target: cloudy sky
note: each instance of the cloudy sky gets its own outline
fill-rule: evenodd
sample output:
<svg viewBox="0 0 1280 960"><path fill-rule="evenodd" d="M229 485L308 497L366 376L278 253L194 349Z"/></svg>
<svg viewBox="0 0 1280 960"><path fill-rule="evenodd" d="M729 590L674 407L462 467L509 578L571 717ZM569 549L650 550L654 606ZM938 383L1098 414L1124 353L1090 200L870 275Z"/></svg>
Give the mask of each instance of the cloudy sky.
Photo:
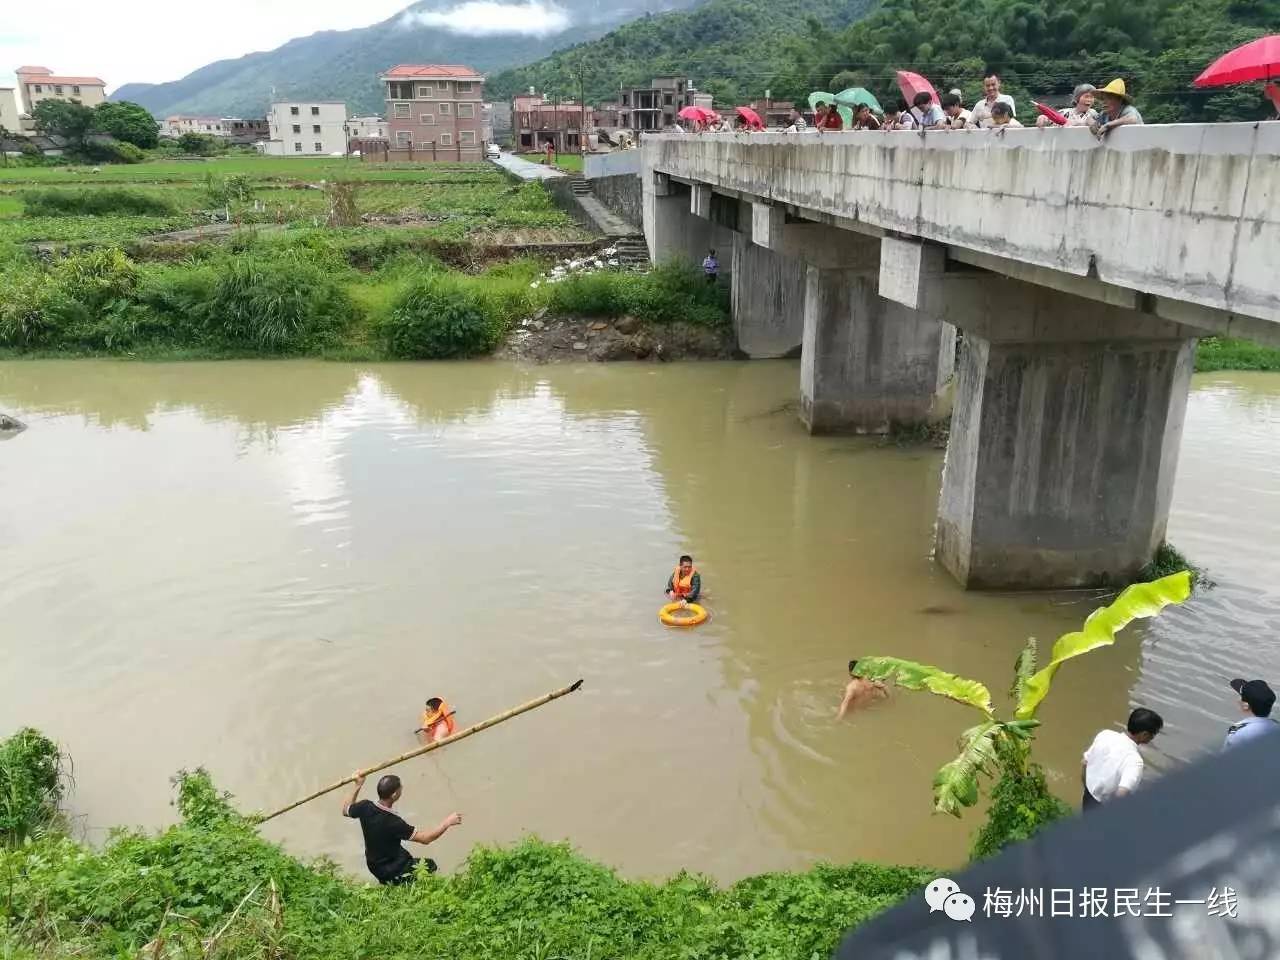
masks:
<svg viewBox="0 0 1280 960"><path fill-rule="evenodd" d="M326 29L347 29L376 23L404 8L412 0L223 0L211 5L199 5L200 16L192 17L190 4L181 0L120 0L114 4L96 0L61 0L53 4L11 2L4 5L21 16L0 15L0 85L13 85L13 69L23 64L44 65L60 74L97 75L107 82L108 91L126 82L159 82L177 79L196 68L217 60L273 48L290 39Z"/></svg>

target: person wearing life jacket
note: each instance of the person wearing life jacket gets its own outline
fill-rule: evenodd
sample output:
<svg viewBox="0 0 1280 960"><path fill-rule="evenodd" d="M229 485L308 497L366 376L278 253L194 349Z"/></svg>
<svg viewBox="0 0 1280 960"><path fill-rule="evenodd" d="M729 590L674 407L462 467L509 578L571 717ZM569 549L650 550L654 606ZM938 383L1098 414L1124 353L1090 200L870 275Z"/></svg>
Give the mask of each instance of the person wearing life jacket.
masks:
<svg viewBox="0 0 1280 960"><path fill-rule="evenodd" d="M420 727L418 732L425 734L425 739L431 742L441 740L453 734L455 730L454 712L442 698L432 697L426 701Z"/></svg>
<svg viewBox="0 0 1280 960"><path fill-rule="evenodd" d="M701 582L700 575L693 565L692 557L688 555L682 555L666 586L666 596L673 602L689 603L696 602L701 594Z"/></svg>

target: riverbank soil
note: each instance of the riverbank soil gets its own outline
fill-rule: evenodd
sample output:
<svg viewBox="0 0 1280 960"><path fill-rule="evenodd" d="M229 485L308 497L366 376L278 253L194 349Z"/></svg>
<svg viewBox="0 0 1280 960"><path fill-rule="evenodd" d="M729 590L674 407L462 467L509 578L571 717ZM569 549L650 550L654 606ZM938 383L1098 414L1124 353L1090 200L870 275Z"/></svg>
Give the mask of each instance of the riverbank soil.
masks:
<svg viewBox="0 0 1280 960"><path fill-rule="evenodd" d="M516 325L495 353L497 359L543 363L562 362L640 360L663 361L704 359L709 360L730 359L734 354L732 338L726 333L686 323L650 324L631 316L615 318L593 317L556 317L540 311Z"/></svg>

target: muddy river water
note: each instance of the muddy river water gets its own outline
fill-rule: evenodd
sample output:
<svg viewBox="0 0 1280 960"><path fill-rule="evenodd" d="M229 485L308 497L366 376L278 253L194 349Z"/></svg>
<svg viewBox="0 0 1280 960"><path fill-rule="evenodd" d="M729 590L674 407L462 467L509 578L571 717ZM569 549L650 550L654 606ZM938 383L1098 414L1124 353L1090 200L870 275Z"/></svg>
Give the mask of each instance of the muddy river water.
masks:
<svg viewBox="0 0 1280 960"><path fill-rule="evenodd" d="M724 879L831 859L959 864L981 819L930 816L930 780L972 718L963 707L910 693L838 725L832 718L851 656L881 652L929 661L986 681L1003 699L1014 657L1027 635L1050 642L1098 605L1095 594L966 594L929 558L943 451L806 436L795 417L796 363L524 367L495 363L357 366L314 362L167 364L35 360L0 364L0 408L30 425L0 450L0 734L29 723L57 737L76 762L71 808L84 835L98 841L114 823L155 827L172 820L170 775L204 765L247 811L281 805L362 765L409 749L423 699L442 693L467 725L583 676L583 692L401 768L408 820L429 825L456 808L466 821L432 850L447 870L476 842L509 842L528 832L572 843L631 876L664 876L686 866ZM1169 535L1218 585L1058 673L1035 750L1064 798L1077 799L1079 754L1096 730L1119 723L1134 703L1156 707L1168 723L1148 762L1157 774L1218 745L1235 712L1229 677L1280 678L1280 375L1218 374L1197 377L1190 400ZM299 855L329 855L354 872L363 868L358 827L339 816L337 793L280 818L265 829ZM696 555L714 617L698 629L666 629L655 618L665 580L680 551Z"/></svg>

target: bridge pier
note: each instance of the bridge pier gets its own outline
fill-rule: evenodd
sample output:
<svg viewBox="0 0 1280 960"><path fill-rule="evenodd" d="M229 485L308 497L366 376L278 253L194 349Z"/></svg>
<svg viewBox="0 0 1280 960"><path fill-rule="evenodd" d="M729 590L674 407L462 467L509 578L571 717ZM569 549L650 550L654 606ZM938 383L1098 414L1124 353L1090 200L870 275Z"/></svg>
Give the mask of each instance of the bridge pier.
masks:
<svg viewBox="0 0 1280 960"><path fill-rule="evenodd" d="M886 433L894 426L924 423L935 414L940 394L954 370L955 329L918 311L878 296L878 274L855 270L829 269L810 265L807 270L804 310L804 336L801 354L801 418L811 433Z"/></svg>
<svg viewBox="0 0 1280 960"><path fill-rule="evenodd" d="M731 309L738 348L753 360L791 356L799 352L803 335L806 271L804 262L755 244L744 234L735 232L733 244L732 302Z"/></svg>
<svg viewBox="0 0 1280 960"><path fill-rule="evenodd" d="M1185 328L1149 316L991 276L981 282L978 299L961 308L964 333L949 444L943 474L936 539L936 557L966 588L1054 588L1105 585L1129 580L1152 559L1165 534L1196 343Z"/></svg>

